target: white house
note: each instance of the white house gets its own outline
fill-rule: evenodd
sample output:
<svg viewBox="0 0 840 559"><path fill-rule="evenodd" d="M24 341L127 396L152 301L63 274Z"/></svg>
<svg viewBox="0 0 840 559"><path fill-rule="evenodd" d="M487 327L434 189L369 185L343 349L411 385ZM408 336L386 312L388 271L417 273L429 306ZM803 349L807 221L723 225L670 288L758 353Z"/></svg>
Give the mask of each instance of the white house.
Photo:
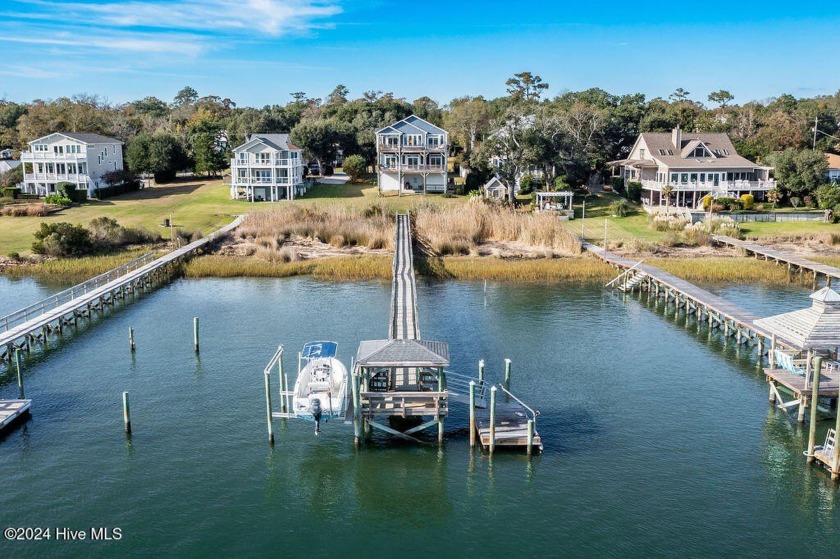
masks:
<svg viewBox="0 0 840 559"><path fill-rule="evenodd" d="M763 200L767 191L776 188L776 182L768 176L772 168L755 164L738 154L726 133L687 133L677 127L670 133L643 133L639 135L627 159L610 162L610 165L625 182L639 182L643 186L642 201L648 206L668 204L667 196L663 195L663 187L671 186L671 205L697 207L705 195L737 197L746 193L753 194L757 200Z"/></svg>
<svg viewBox="0 0 840 559"><path fill-rule="evenodd" d="M448 178L447 172L448 132L414 115L400 121L376 131L377 147L378 185L380 191L395 191L400 193L404 190L427 192L445 192Z"/></svg>
<svg viewBox="0 0 840 559"><path fill-rule="evenodd" d="M24 179L22 191L43 196L56 193L55 184L61 182L70 182L75 184L77 190L87 190L88 195L94 195L96 187L103 186L102 177L109 172L123 170L123 161L122 142L114 138L92 133L54 133L29 142L30 151L21 152L21 161L24 166Z"/></svg>
<svg viewBox="0 0 840 559"><path fill-rule="evenodd" d="M840 181L840 155L826 153L825 155L827 160L828 167L826 173L826 175L829 181Z"/></svg>
<svg viewBox="0 0 840 559"><path fill-rule="evenodd" d="M20 166L22 161L12 159L12 149L5 149L0 151L0 174L7 172Z"/></svg>
<svg viewBox="0 0 840 559"><path fill-rule="evenodd" d="M304 174L304 162L301 149L291 143L288 134L252 134L247 137L245 143L234 149L234 156L231 162L231 177L230 194L233 199L241 198L250 201L268 201L291 200L305 191Z"/></svg>

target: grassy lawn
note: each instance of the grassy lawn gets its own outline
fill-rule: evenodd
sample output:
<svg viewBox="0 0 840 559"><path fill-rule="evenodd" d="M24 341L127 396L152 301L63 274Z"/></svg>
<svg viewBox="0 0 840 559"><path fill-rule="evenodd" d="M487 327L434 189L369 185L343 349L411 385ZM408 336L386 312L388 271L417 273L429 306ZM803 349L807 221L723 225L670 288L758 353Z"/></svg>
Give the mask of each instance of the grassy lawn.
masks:
<svg viewBox="0 0 840 559"><path fill-rule="evenodd" d="M789 236L812 234L840 233L840 224L831 224L823 222L748 222L741 224L741 228L745 235L749 238L755 237L759 238L766 237Z"/></svg>
<svg viewBox="0 0 840 559"><path fill-rule="evenodd" d="M106 216L115 219L122 225L130 227L143 227L159 231L164 238L169 238L169 229L159 226L171 214L174 227L189 231L199 229L206 234L230 222L235 215L268 209L275 205L267 203L252 203L230 199L228 182L220 179L208 180L198 179L159 186L99 201L95 200L78 207L71 207L46 217L0 217L0 256L12 253L29 254L34 232L41 222L67 222L86 225L95 217ZM356 204L365 206L382 201L392 211L404 211L422 203L463 203L467 197L445 198L439 195L421 196L416 195L380 196L374 182L368 180L362 183L342 185L316 185L294 203L304 205L335 204Z"/></svg>
<svg viewBox="0 0 840 559"><path fill-rule="evenodd" d="M625 217L613 217L609 206L613 203L624 198L614 193L603 192L597 195L588 197L586 201L586 217L581 219L583 207L582 201L574 204L576 220L568 222L568 228L574 233L579 235L583 232L584 239L599 244L603 244L605 229L605 219L607 223L606 233L609 240L627 240L638 239L650 242L656 242L662 239L664 233L656 231L649 227L645 211L638 204L631 204L631 213Z"/></svg>

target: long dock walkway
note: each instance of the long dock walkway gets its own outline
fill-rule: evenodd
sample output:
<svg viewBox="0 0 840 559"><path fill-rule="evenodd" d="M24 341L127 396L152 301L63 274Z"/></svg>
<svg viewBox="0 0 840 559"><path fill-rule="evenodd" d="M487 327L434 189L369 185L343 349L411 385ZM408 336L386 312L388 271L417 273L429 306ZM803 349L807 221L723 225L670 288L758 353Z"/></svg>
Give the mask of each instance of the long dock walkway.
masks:
<svg viewBox="0 0 840 559"><path fill-rule="evenodd" d="M420 339L420 335L416 308L416 287L413 264L412 240L410 218L409 214L398 214L396 224L395 251L393 263L391 309L391 317L389 333L389 339Z"/></svg>
<svg viewBox="0 0 840 559"><path fill-rule="evenodd" d="M720 235L713 235L713 241L741 249L748 254L753 254L756 258L762 257L766 260L788 265L789 271L795 268L801 271L808 271L814 274L814 280L820 275L825 276L827 285L831 285L832 280L840 280L840 268L835 267L820 263L801 257L770 248L751 242Z"/></svg>
<svg viewBox="0 0 840 559"><path fill-rule="evenodd" d="M664 295L666 301L673 299L678 307L685 306L688 313L694 313L699 320L705 317L711 327L722 327L727 335L736 336L740 342L746 343L752 341L758 345L762 354L765 347L765 341L771 341L772 335L754 323L760 316L707 291L685 280L656 267L631 261L590 243L584 243L584 248L607 263L628 273L628 280L633 285L646 284L649 290L655 290L657 296ZM789 345L787 340L777 340L777 345Z"/></svg>
<svg viewBox="0 0 840 559"><path fill-rule="evenodd" d="M132 262L0 318L0 360L11 362L15 350L32 351L34 343L48 344L48 335L54 331L61 332L66 325L76 322L80 317L91 317L94 310L101 310L152 281L155 275L181 259L237 227L242 219L241 215L230 224L203 238L156 259L149 253Z"/></svg>

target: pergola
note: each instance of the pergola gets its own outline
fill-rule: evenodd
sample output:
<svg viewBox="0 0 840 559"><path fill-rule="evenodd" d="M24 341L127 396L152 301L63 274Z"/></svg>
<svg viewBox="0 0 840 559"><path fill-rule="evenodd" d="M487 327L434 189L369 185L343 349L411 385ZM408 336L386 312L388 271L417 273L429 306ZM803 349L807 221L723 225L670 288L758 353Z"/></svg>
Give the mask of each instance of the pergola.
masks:
<svg viewBox="0 0 840 559"><path fill-rule="evenodd" d="M550 192L538 191L535 193L536 199L536 207L537 211L571 211L573 208L573 192L569 191Z"/></svg>

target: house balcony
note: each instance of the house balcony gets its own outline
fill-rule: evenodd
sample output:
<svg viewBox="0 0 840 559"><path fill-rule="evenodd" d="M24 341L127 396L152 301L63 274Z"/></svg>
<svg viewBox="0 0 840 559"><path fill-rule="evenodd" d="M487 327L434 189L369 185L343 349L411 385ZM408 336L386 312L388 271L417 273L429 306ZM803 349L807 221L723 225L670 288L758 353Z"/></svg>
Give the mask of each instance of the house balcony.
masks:
<svg viewBox="0 0 840 559"><path fill-rule="evenodd" d="M424 145L397 145L380 142L377 145L378 152L383 153L396 153L400 152L407 153L418 153L422 152L443 153L446 151L446 144Z"/></svg>
<svg viewBox="0 0 840 559"><path fill-rule="evenodd" d="M84 161L88 158L86 154L68 154L70 153L59 154L52 152L21 152L21 161L26 162L41 162L45 161L54 162L69 162Z"/></svg>
<svg viewBox="0 0 840 559"><path fill-rule="evenodd" d="M273 179L270 177L256 177L246 178L235 177L232 181L234 186L243 186L256 185L260 186L283 185L299 184L301 181L300 177L276 177Z"/></svg>
<svg viewBox="0 0 840 559"><path fill-rule="evenodd" d="M231 159L230 164L231 168L240 167L264 168L279 167L291 167L303 165L302 164L300 159L281 158L258 159L257 158L244 160L240 159Z"/></svg>
<svg viewBox="0 0 840 559"><path fill-rule="evenodd" d="M379 166L381 171L389 173L396 173L400 172L405 173L442 173L447 171L447 167L443 164L439 165L411 165L407 164L387 165L384 164Z"/></svg>
<svg viewBox="0 0 840 559"><path fill-rule="evenodd" d="M750 191L768 191L777 188L778 184L774 179L760 180L747 180L719 181L716 183L708 181L704 182L676 183L666 182L648 179L644 179L640 182L645 189L662 192L661 191L664 186L671 186L674 192L696 192L700 191L715 192Z"/></svg>
<svg viewBox="0 0 840 559"><path fill-rule="evenodd" d="M24 176L24 182L61 182L84 183L92 182L89 176L84 174L77 174L41 173L26 173Z"/></svg>

